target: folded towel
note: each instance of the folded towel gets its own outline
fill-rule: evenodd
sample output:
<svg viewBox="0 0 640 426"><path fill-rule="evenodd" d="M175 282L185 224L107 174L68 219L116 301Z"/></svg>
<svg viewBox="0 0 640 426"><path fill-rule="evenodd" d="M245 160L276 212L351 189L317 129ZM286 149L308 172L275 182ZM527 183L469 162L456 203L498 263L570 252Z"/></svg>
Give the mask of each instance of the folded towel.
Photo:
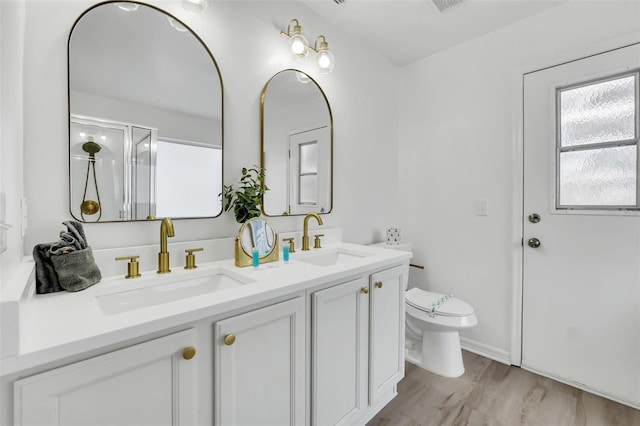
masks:
<svg viewBox="0 0 640 426"><path fill-rule="evenodd" d="M70 291L79 291L85 289L101 280L101 273L93 257L92 250L87 244L86 237L81 223L73 221L67 221L62 223L67 227L67 231L61 231L59 242L44 244L39 244L34 247L33 255L36 266L36 293L40 294L56 292L65 290Z"/></svg>
<svg viewBox="0 0 640 426"><path fill-rule="evenodd" d="M88 248L63 254L50 256L57 274L59 285L65 290L73 292L83 290L101 280L101 273L93 257L92 251L90 247Z"/></svg>
<svg viewBox="0 0 640 426"><path fill-rule="evenodd" d="M59 284L58 277L51 259L50 251L52 244L39 244L34 247L33 252L33 256L36 268L36 294L43 294L57 292L64 290Z"/></svg>

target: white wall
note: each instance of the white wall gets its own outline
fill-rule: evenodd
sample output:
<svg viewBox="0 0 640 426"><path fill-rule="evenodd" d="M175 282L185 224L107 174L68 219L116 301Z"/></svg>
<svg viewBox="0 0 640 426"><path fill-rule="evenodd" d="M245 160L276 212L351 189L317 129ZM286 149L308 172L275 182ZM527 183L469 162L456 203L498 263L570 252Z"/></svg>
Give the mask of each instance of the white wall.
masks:
<svg viewBox="0 0 640 426"><path fill-rule="evenodd" d="M193 142L208 143L219 146L222 133L222 124L219 119L189 114L178 111L124 101L78 91L71 91L71 95L73 108L71 114L122 122L158 129L158 137L174 139Z"/></svg>
<svg viewBox="0 0 640 426"><path fill-rule="evenodd" d="M23 240L21 234L21 200L23 193L23 182L22 178L23 170L23 95L22 91L23 67L24 22L25 18L24 3L20 1L1 1L0 6L0 166L0 192L6 193L6 222L14 226L6 233L7 251L0 255L0 284L2 288L14 273L21 259L23 250ZM29 246L25 251L31 251Z"/></svg>
<svg viewBox="0 0 640 426"><path fill-rule="evenodd" d="M462 334L492 355L505 361L509 361L514 250L519 249L521 236L513 231L513 208L521 201L513 199L514 186L523 184L514 173L513 161L522 161L517 156L517 117L523 107L515 101L520 87L515 84L518 70L533 71L528 64L549 62L544 58L554 57L550 65L588 53L596 53L600 42L640 29L640 2L597 1L593 2L571 2L424 59L400 69L400 152L401 224L404 238L413 242L415 262L427 265L423 273L412 271L412 280L425 288L452 293L473 305L479 320L479 325ZM487 200L489 216L475 216L475 200Z"/></svg>
<svg viewBox="0 0 640 426"><path fill-rule="evenodd" d="M363 48L336 28L319 18L307 7L297 2L211 2L204 15L189 14L182 9L178 0L150 2L176 15L194 29L208 46L219 66L224 86L224 177L227 184L238 181L242 167L260 163L260 96L264 85L271 76L282 69L296 67L311 75L323 88L333 109L335 130L334 173L334 211L324 218L324 227L343 227L345 240L366 243L381 239L384 227L398 222L397 68L381 57ZM25 62L25 190L30 212L30 225L25 244L26 253L37 243L54 240L62 227L61 222L71 218L68 209L68 168L66 54L68 33L75 19L94 2L87 1L44 1L28 0L26 10ZM279 33L293 17L299 19L310 38L321 33L330 41L337 65L330 75L320 75L309 61L295 63L287 52L288 42ZM85 229L89 242L95 248L158 243L159 223L134 222L113 224L86 224ZM216 219L175 220L176 241L233 236L238 228L232 214L226 213ZM302 228L302 217L270 218L278 232Z"/></svg>

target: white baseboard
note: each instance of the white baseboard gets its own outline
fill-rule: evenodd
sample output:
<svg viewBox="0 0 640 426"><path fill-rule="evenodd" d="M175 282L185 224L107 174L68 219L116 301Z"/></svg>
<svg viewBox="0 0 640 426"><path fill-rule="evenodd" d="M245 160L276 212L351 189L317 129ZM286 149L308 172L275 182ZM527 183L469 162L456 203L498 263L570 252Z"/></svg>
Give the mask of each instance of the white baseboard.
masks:
<svg viewBox="0 0 640 426"><path fill-rule="evenodd" d="M478 342L464 337L460 337L461 347L463 349L476 354L496 361L507 365L511 365L510 354L508 351Z"/></svg>

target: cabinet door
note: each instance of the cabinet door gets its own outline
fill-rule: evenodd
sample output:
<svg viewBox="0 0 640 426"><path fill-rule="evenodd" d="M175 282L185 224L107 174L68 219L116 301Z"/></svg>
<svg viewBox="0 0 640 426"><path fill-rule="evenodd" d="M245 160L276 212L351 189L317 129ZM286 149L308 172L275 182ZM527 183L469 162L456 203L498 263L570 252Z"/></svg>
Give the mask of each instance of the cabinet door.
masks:
<svg viewBox="0 0 640 426"><path fill-rule="evenodd" d="M305 305L303 297L294 299L273 305L217 322L215 326L215 417L217 425L251 426L266 425L301 425L305 423Z"/></svg>
<svg viewBox="0 0 640 426"><path fill-rule="evenodd" d="M312 425L323 425L350 424L367 406L367 386L369 285L364 277L343 284L313 293L312 300Z"/></svg>
<svg viewBox="0 0 640 426"><path fill-rule="evenodd" d="M16 381L14 385L14 421L16 425L62 425L66 426L115 425L157 426L166 425L185 425L196 424L196 364L194 360L184 360L183 349L194 344L194 334L192 330L182 332L120 350Z"/></svg>
<svg viewBox="0 0 640 426"><path fill-rule="evenodd" d="M407 268L399 266L382 271L371 275L370 350L369 362L370 366L369 401L372 406L380 397L385 395L404 375L404 362L405 302L404 296L405 292L406 272Z"/></svg>

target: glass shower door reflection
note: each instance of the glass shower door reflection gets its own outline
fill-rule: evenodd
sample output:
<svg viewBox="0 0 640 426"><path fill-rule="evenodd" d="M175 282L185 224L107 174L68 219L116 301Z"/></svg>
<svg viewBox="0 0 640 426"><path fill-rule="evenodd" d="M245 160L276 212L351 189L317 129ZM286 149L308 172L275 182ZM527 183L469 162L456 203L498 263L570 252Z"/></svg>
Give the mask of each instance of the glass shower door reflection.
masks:
<svg viewBox="0 0 640 426"><path fill-rule="evenodd" d="M70 210L74 218L85 222L110 221L120 221L126 216L124 187L125 177L125 166L123 153L127 144L127 133L125 127L111 124L98 124L73 118L70 124L71 157L70 174ZM81 206L88 206L93 207L88 209Z"/></svg>

